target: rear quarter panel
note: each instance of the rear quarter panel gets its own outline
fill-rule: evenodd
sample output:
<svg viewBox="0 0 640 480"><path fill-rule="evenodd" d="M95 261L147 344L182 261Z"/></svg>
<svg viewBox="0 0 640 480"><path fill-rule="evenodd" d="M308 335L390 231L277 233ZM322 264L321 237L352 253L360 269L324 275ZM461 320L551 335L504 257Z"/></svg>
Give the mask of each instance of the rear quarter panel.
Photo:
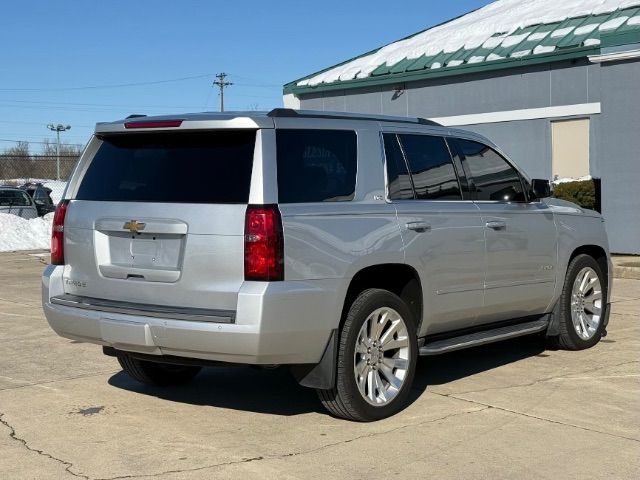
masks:
<svg viewBox="0 0 640 480"><path fill-rule="evenodd" d="M384 201L384 175L378 126L375 122L340 122L340 129L356 129L358 141L358 170L354 200L346 202L327 202L279 205L282 216L285 241L285 280L301 281L333 279L337 284L334 298L327 297L327 311L338 327L345 297L350 281L357 272L366 267L386 263L404 263L403 245L394 207ZM327 128L336 128L336 122L326 121ZM295 122L296 128L305 128L303 122ZM324 125L315 120L312 127L317 128ZM288 128L292 126L283 124L278 126Z"/></svg>
<svg viewBox="0 0 640 480"><path fill-rule="evenodd" d="M558 235L558 260L557 273L558 277L552 305L560 296L571 256L577 248L588 245L600 246L606 253L609 266L609 286L606 299L610 302L612 274L608 240L603 217L595 211L583 209L571 203L553 199L546 201L550 206L554 214Z"/></svg>

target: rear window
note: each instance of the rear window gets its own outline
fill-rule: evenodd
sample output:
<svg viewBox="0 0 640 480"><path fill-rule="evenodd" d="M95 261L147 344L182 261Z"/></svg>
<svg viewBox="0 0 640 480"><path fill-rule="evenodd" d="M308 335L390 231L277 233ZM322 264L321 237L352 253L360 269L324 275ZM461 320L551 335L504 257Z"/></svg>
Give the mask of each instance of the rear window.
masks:
<svg viewBox="0 0 640 480"><path fill-rule="evenodd" d="M248 203L256 132L252 130L228 131L141 133L106 136L90 164L80 184L76 198L80 200L140 202L193 203Z"/></svg>
<svg viewBox="0 0 640 480"><path fill-rule="evenodd" d="M0 190L0 206L12 206L19 207L30 206L31 202L30 198L26 192L18 190L6 189L8 190Z"/></svg>
<svg viewBox="0 0 640 480"><path fill-rule="evenodd" d="M277 149L278 193L280 203L297 203L339 201L352 201L355 191L357 162L357 139L355 131L321 130L278 130L276 133Z"/></svg>

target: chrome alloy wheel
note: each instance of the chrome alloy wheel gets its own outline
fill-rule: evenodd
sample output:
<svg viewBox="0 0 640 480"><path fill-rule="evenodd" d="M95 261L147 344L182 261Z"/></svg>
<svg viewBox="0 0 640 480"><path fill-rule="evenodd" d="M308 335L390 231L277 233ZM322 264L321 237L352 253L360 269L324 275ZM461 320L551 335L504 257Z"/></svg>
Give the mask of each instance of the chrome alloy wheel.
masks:
<svg viewBox="0 0 640 480"><path fill-rule="evenodd" d="M364 322L357 336L354 357L354 374L356 383L361 394L368 403L375 406L381 406L387 404L393 400L400 390L408 373L410 354L410 341L406 324L402 317L393 308L383 307L372 312Z"/></svg>
<svg viewBox="0 0 640 480"><path fill-rule="evenodd" d="M602 315L602 289L600 280L596 272L590 267L585 267L579 271L573 284L571 296L571 318L576 332L582 340L589 340L594 336L600 324Z"/></svg>

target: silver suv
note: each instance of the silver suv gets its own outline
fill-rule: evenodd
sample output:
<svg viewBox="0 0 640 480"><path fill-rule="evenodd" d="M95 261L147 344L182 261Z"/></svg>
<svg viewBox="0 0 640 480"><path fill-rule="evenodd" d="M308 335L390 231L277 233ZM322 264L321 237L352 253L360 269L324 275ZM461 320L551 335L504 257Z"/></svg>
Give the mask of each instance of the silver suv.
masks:
<svg viewBox="0 0 640 480"><path fill-rule="evenodd" d="M432 355L529 334L540 334L556 347L575 350L594 346L606 332L612 272L602 216L567 202L549 199L549 181L530 180L499 148L478 134L443 127L427 120L277 109L267 113L188 114L169 117L144 117L99 124L80 160L55 215L52 239L52 262L43 276L43 308L51 327L63 337L102 345L105 353L117 357L124 371L141 382L165 385L189 382L203 366L226 364L289 365L299 383L316 389L324 406L336 416L363 422L387 417L405 407L419 355Z"/></svg>

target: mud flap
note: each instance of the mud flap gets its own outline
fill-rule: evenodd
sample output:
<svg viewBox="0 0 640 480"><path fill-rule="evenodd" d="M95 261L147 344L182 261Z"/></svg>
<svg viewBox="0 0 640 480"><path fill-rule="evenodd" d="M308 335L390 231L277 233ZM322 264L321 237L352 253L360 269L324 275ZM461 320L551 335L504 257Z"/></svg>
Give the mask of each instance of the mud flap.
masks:
<svg viewBox="0 0 640 480"><path fill-rule="evenodd" d="M603 322L604 327L602 333L602 337L606 337L607 335L607 327L609 323L610 315L611 303L607 303L605 307Z"/></svg>
<svg viewBox="0 0 640 480"><path fill-rule="evenodd" d="M546 332L545 337L556 337L560 335L559 326L559 313L560 301L557 301L551 313L548 314L549 318L549 323Z"/></svg>
<svg viewBox="0 0 640 480"><path fill-rule="evenodd" d="M300 385L307 387L319 389L330 389L334 387L336 374L336 363L338 344L338 332L335 328L331 333L329 340L325 348L322 358L318 364L311 364L295 365L291 367L291 372Z"/></svg>

